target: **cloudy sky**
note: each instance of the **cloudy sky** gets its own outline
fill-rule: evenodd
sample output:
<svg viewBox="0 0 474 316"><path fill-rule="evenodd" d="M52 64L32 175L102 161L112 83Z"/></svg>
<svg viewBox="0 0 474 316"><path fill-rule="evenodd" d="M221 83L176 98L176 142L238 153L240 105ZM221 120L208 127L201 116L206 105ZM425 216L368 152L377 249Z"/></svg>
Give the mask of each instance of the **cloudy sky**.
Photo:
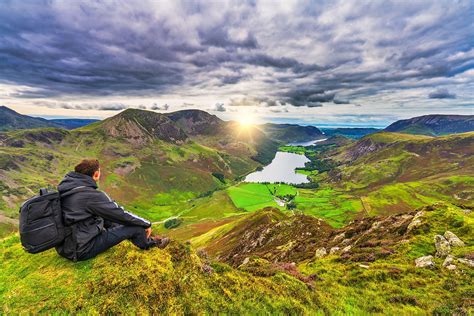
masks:
<svg viewBox="0 0 474 316"><path fill-rule="evenodd" d="M2 1L0 8L0 103L21 113L40 116L108 117L127 107L135 107L165 112L189 108L197 108L209 111L225 119L253 116L259 120L298 122L309 124L384 125L397 119L432 113L474 114L474 1L346 1L144 1Z"/></svg>

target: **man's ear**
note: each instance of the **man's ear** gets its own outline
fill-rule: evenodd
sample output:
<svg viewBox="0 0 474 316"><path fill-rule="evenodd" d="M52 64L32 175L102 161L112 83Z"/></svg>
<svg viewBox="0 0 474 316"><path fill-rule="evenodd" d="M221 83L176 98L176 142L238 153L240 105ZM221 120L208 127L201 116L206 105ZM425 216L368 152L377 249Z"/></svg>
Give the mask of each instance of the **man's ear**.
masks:
<svg viewBox="0 0 474 316"><path fill-rule="evenodd" d="M95 171L93 175L93 179L98 180L100 176L100 171L98 170L96 171Z"/></svg>

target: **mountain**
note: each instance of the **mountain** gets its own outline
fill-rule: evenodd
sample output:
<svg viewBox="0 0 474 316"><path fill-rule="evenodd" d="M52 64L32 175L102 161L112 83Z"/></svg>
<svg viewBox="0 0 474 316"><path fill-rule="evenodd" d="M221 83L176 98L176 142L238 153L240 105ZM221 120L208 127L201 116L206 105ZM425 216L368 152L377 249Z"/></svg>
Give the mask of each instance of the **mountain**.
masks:
<svg viewBox="0 0 474 316"><path fill-rule="evenodd" d="M35 194L40 187L56 185L63 175L82 159L86 157L95 157L101 161L103 176L100 185L116 199L134 211L155 220L165 219L177 213L190 211L198 204L203 203L212 192L228 185L271 160L279 145L257 129L253 130L241 130L239 126L213 118L223 126L221 130L222 134L210 135L204 130L200 131L188 124L188 135L183 128L167 115L143 110L128 109L112 117L72 130L56 128L43 128L19 130L0 133L0 185L1 191L0 208L6 215L17 217L17 207L24 199ZM231 212L237 210L232 205ZM178 115L170 116L176 119ZM197 112L183 112L188 114Z"/></svg>
<svg viewBox="0 0 474 316"><path fill-rule="evenodd" d="M95 122L100 121L96 119L80 119L72 118L70 119L50 119L49 121L56 123L67 129L73 129L88 125Z"/></svg>
<svg viewBox="0 0 474 316"><path fill-rule="evenodd" d="M39 128L46 127L62 127L62 125L58 123L46 120L46 119L32 117L25 115L20 114L13 110L9 108L4 106L0 106L0 131L23 129Z"/></svg>
<svg viewBox="0 0 474 316"><path fill-rule="evenodd" d="M185 132L166 116L157 112L135 109L127 109L112 117L92 125L83 129L88 130L95 129L103 131L108 137L117 137L135 145L143 145L158 140L162 140L166 142L181 143L188 138Z"/></svg>
<svg viewBox="0 0 474 316"><path fill-rule="evenodd" d="M222 128L225 122L216 116L200 110L182 110L166 114L166 116L173 121L189 135L209 135L218 133Z"/></svg>
<svg viewBox="0 0 474 316"><path fill-rule="evenodd" d="M328 136L339 135L354 139L357 139L370 134L380 131L380 129L372 128L322 128L321 130L324 134Z"/></svg>
<svg viewBox="0 0 474 316"><path fill-rule="evenodd" d="M432 136L447 135L445 134L460 133L474 131L474 115L426 115L424 116L416 117L409 119L396 121L384 129L389 132L395 132L426 135Z"/></svg>
<svg viewBox="0 0 474 316"><path fill-rule="evenodd" d="M313 126L304 126L293 124L280 124L268 123L259 126L264 133L271 138L283 143L311 141L312 140L323 138L323 134L317 127Z"/></svg>

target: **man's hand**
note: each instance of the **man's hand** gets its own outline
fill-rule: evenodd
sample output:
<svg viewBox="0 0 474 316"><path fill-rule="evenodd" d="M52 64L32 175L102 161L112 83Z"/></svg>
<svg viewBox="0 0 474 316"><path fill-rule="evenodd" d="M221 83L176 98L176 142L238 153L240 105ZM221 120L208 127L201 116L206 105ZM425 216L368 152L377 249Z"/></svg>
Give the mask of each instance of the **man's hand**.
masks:
<svg viewBox="0 0 474 316"><path fill-rule="evenodd" d="M145 230L146 234L146 238L150 238L152 231L151 227L150 227Z"/></svg>

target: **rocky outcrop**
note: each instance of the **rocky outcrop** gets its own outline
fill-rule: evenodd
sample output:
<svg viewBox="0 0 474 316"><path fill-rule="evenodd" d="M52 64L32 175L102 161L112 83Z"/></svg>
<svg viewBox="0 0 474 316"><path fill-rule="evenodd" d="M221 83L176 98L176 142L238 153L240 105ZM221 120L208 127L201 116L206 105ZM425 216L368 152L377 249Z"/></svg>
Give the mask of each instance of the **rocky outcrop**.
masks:
<svg viewBox="0 0 474 316"><path fill-rule="evenodd" d="M425 213L424 211L421 211L417 212L410 223L407 228L408 233L409 232L418 227L422 224L422 222L421 218Z"/></svg>
<svg viewBox="0 0 474 316"><path fill-rule="evenodd" d="M436 250L436 257L443 258L444 258L450 253L451 249L449 242L444 237L440 235L436 235L434 238Z"/></svg>
<svg viewBox="0 0 474 316"><path fill-rule="evenodd" d="M461 247L465 246L464 242L458 237L453 233L449 231L446 231L444 235L444 236L449 243L451 247Z"/></svg>

